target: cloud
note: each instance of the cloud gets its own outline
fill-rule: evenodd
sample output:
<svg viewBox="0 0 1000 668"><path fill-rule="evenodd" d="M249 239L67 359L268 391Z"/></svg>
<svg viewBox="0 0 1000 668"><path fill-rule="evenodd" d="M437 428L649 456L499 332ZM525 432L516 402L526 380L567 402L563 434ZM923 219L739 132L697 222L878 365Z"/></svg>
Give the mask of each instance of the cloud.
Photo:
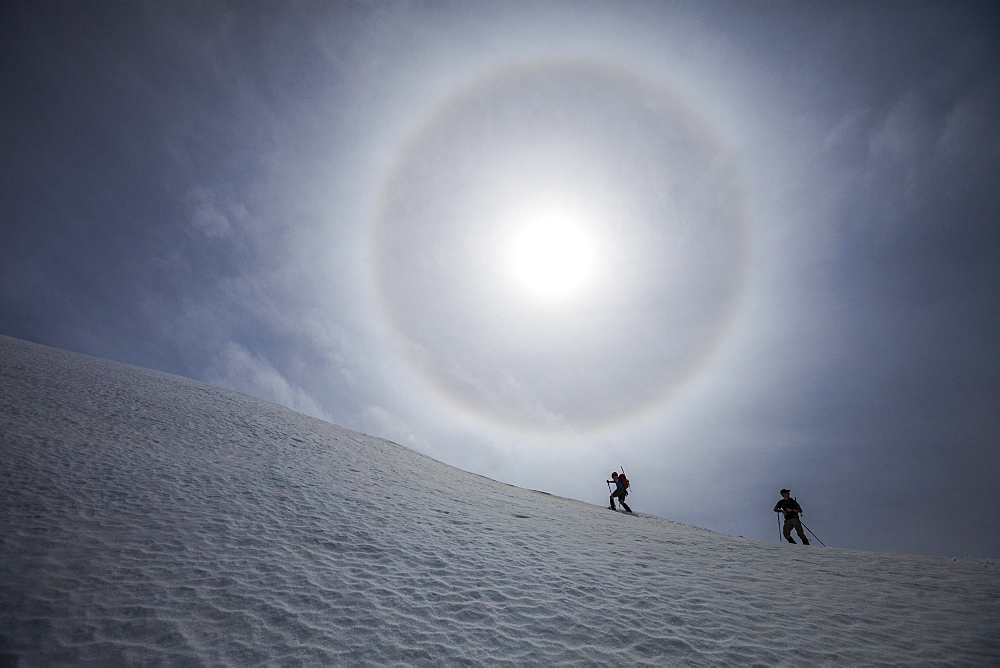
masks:
<svg viewBox="0 0 1000 668"><path fill-rule="evenodd" d="M231 341L224 343L215 361L206 374L209 382L265 399L317 418L333 421L320 404L301 388L292 384L265 358L261 355L253 353L240 344Z"/></svg>
<svg viewBox="0 0 1000 668"><path fill-rule="evenodd" d="M934 123L922 99L915 94L909 94L898 101L871 138L871 151L874 158L881 158L892 161L907 162L921 158L929 143L930 129Z"/></svg>
<svg viewBox="0 0 1000 668"><path fill-rule="evenodd" d="M379 405L374 405L366 408L362 411L357 421L360 426L358 430L368 433L375 434L392 441L425 453L431 453L433 449L428 441L415 435L415 431L411 427L402 417Z"/></svg>
<svg viewBox="0 0 1000 668"><path fill-rule="evenodd" d="M216 191L208 189L202 186L195 186L188 193L186 199L188 206L191 225L194 229L210 238L219 239L230 236L234 230L234 223L244 223L249 215L246 206L240 203L229 201Z"/></svg>

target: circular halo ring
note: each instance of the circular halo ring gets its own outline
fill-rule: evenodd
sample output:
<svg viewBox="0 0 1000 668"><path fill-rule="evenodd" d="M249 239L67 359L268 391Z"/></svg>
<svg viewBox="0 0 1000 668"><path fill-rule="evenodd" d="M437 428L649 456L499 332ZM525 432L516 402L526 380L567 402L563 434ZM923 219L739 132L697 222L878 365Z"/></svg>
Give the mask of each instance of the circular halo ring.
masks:
<svg viewBox="0 0 1000 668"><path fill-rule="evenodd" d="M380 190L371 240L375 291L382 318L404 358L447 404L478 420L519 431L543 432L570 427L577 433L598 431L637 419L658 409L709 365L728 335L742 296L746 273L746 215L741 176L724 143L707 123L662 82L621 67L580 59L512 63L481 75L446 97L419 121L392 161ZM551 87L566 95L589 95L579 90L590 81L627 96L639 114L662 121L650 140L673 149L682 144L694 154L693 169L674 166L666 178L686 205L673 205L681 221L669 225L704 271L693 271L681 288L696 289L703 303L691 309L693 339L685 341L686 350L666 350L654 333L640 337L638 356L626 359L620 368L613 368L620 355L609 353L604 374L575 374L580 360L552 364L546 369L553 377L536 396L561 404L554 410L523 411L523 403L504 404L504 390L495 388L505 382L517 386L517 375L501 378L504 372L475 367L459 369L449 357L456 345L475 349L475 337L498 325L499 320L477 321L476 304L482 305L483 293L456 297L449 306L424 312L413 305L420 289L440 289L447 272L414 289L426 264L455 257L446 251L433 258L410 257L423 231L408 222L425 220L456 204L425 201L437 167L445 172L444 186L456 186L456 200L462 198L469 167L455 150L440 147L452 136L468 141L481 138L485 118L502 129L514 127L519 107L540 113L532 94L540 87ZM634 389L629 383L638 368L662 365L655 381ZM664 314L683 303L677 294L657 294L653 301ZM577 390L589 379L592 391L578 406L563 400L563 394ZM602 339L603 345L636 349L637 342L611 338ZM516 105L493 107L511 93L526 93ZM708 223L692 213L694 207L706 207L713 217ZM569 127L578 133L585 124L600 121L599 114L584 117L583 125ZM548 359L524 353L528 364L548 364ZM458 223L446 224L440 238L457 233ZM518 352L505 351L507 364L517 367ZM646 137L627 136L624 141L640 146ZM663 207L647 217L650 221L662 220ZM470 268L458 262L451 279ZM455 250L454 239L447 239L445 250ZM488 353L497 353L501 345L495 341ZM663 342L673 339L670 331L663 331ZM567 107L556 105L554 114L564 113ZM634 307L626 316L638 322ZM595 343L590 353L606 350ZM566 374L567 381L560 386L559 374ZM550 123L545 130L557 132Z"/></svg>

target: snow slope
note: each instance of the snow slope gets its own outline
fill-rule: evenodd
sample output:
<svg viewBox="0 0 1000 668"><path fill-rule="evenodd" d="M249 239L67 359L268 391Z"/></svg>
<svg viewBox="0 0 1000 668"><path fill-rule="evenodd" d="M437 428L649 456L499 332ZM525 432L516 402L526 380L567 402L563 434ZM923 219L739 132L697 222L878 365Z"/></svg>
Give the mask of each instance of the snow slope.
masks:
<svg viewBox="0 0 1000 668"><path fill-rule="evenodd" d="M1000 573L995 562L869 553L738 539L647 515L629 516L583 502L514 487L461 471L386 441L362 435L241 394L170 375L0 337L0 466L4 507L0 565L0 664L411 664L733 665L1000 664ZM604 480L595 480L595 503L604 503Z"/></svg>

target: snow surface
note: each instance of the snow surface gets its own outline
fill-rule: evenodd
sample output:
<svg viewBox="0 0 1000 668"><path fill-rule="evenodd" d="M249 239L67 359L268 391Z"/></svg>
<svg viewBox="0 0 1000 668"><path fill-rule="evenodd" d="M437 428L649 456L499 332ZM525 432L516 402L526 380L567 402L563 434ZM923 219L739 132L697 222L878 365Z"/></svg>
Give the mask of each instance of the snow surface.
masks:
<svg viewBox="0 0 1000 668"><path fill-rule="evenodd" d="M504 484L453 468L382 439L361 435L254 398L179 377L0 337L3 519L0 567L0 664L307 664L836 665L894 664L999 665L1000 654L1000 572L995 561L878 554L730 537L641 513L631 516L595 505ZM594 480L596 504L604 503L605 481ZM629 498L641 510L641 494Z"/></svg>

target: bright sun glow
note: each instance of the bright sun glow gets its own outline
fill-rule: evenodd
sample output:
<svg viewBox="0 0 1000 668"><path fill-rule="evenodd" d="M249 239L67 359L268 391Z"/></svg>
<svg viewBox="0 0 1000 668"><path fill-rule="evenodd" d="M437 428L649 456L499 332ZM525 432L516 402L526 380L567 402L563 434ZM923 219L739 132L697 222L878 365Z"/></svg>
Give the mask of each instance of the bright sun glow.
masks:
<svg viewBox="0 0 1000 668"><path fill-rule="evenodd" d="M575 220L564 212L543 211L519 220L507 248L508 267L514 280L519 287L534 298L547 301L560 300L575 296L590 282L594 275L595 253L594 240L582 221Z"/></svg>

